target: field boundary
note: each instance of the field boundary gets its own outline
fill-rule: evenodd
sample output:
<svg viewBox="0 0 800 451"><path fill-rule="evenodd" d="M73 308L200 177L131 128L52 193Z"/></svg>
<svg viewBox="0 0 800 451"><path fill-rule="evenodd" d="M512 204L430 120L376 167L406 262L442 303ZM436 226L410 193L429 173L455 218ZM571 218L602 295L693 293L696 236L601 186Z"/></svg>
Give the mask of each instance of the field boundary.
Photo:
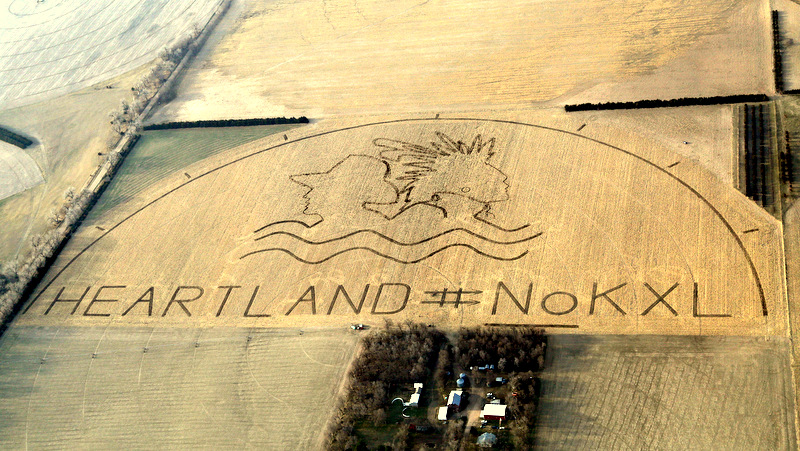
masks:
<svg viewBox="0 0 800 451"><path fill-rule="evenodd" d="M643 109L688 106L699 106L729 104L769 102L770 98L765 94L744 94L739 95L704 97L683 98L663 100L661 99L654 99L625 102L616 102L594 103L570 104L564 105L565 112L584 111L630 109Z"/></svg>
<svg viewBox="0 0 800 451"><path fill-rule="evenodd" d="M4 127L0 126L0 141L6 142L22 149L24 149L28 147L34 143L34 141L20 134L14 132Z"/></svg>
<svg viewBox="0 0 800 451"><path fill-rule="evenodd" d="M219 22L230 7L230 0L223 3L207 22L203 29L196 39L194 49L186 52L178 65L149 101L138 117L139 121L143 122L169 91L173 89L175 82L191 59L195 56L207 39L212 30ZM113 175L113 169L117 166L112 164L109 160L104 163L90 178L82 189L92 192L97 192L101 184L108 182ZM128 148L137 133L125 133L111 153L121 154L122 150Z"/></svg>
<svg viewBox="0 0 800 451"><path fill-rule="evenodd" d="M142 131L196 128L210 128L233 127L248 126L271 125L302 124L307 124L310 122L308 118L304 116L297 117L292 117L288 118L284 117L244 119L199 120L195 121L184 121L168 122L143 126Z"/></svg>
<svg viewBox="0 0 800 451"><path fill-rule="evenodd" d="M783 66L783 49L781 43L780 20L781 11L773 10L771 12L772 38L773 52L773 69L775 89L778 94L784 94Z"/></svg>
<svg viewBox="0 0 800 451"><path fill-rule="evenodd" d="M776 133L780 125L773 101L768 103L745 104L735 110L740 116L738 122L744 134L739 136L739 190L771 214L777 219L781 218L783 209L781 196L780 153L780 141Z"/></svg>

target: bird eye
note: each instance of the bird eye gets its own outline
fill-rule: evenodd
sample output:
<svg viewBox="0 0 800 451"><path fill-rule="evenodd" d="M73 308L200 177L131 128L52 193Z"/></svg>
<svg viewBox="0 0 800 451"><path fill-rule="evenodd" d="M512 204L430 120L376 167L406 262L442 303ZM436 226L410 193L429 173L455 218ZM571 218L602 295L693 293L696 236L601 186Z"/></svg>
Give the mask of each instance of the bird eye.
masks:
<svg viewBox="0 0 800 451"><path fill-rule="evenodd" d="M471 189L468 187L462 187L461 190L461 192L466 193L470 192Z"/></svg>

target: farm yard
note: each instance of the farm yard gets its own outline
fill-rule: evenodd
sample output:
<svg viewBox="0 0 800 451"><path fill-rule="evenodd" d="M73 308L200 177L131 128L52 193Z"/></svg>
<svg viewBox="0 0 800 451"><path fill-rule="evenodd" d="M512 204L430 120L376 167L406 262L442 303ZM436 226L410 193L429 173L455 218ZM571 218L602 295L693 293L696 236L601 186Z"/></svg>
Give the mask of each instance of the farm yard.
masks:
<svg viewBox="0 0 800 451"><path fill-rule="evenodd" d="M4 419L0 427L0 441L5 449L34 448L103 448L112 442L121 448L174 447L194 448L249 447L264 449L308 449L317 447L341 380L356 348L357 336L344 330L276 330L236 328L195 329L183 328L75 328L67 327L45 328L15 327L0 338L0 410Z"/></svg>

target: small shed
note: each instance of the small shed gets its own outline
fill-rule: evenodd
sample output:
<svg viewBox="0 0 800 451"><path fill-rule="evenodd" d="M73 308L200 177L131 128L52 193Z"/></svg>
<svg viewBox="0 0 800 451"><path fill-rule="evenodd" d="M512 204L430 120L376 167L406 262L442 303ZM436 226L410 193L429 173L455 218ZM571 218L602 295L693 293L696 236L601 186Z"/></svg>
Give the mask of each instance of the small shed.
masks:
<svg viewBox="0 0 800 451"><path fill-rule="evenodd" d="M403 404L409 407L419 407L420 393L415 393L411 395L409 403L405 403Z"/></svg>
<svg viewBox="0 0 800 451"><path fill-rule="evenodd" d="M480 414L480 418L488 420L506 420L506 410L507 406L502 404L486 404Z"/></svg>
<svg viewBox="0 0 800 451"><path fill-rule="evenodd" d="M448 410L448 406L443 406L438 408L438 415L437 417L439 421L447 421Z"/></svg>

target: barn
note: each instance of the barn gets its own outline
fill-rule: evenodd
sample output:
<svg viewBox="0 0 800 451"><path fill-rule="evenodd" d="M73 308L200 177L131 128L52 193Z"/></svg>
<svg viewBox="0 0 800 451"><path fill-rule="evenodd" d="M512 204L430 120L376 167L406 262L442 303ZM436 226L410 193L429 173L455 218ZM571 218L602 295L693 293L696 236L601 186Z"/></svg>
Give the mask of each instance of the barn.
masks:
<svg viewBox="0 0 800 451"><path fill-rule="evenodd" d="M481 409L480 418L487 420L506 420L506 410L507 406L502 404L486 404L482 410Z"/></svg>
<svg viewBox="0 0 800 451"><path fill-rule="evenodd" d="M463 391L459 390L454 390L449 393L447 404L448 410L452 411L456 411L460 410L463 400Z"/></svg>

